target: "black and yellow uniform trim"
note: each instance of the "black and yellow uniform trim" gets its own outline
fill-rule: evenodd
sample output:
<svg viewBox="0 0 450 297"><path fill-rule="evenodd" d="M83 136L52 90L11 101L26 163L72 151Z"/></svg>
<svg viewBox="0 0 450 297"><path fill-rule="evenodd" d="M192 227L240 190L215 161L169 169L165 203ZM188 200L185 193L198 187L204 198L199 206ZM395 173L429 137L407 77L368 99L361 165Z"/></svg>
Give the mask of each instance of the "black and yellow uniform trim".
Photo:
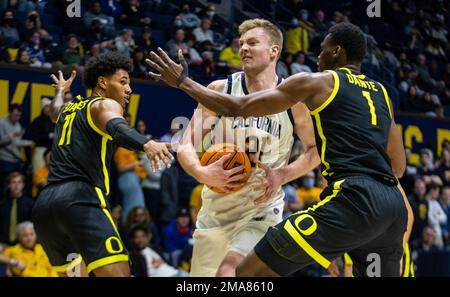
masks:
<svg viewBox="0 0 450 297"><path fill-rule="evenodd" d="M305 210L300 211L293 214L294 216L298 215L294 222L296 229L289 219L285 224L284 228L288 233L301 248L313 259L324 268L328 268L331 262L314 249L303 237L302 234L308 236L314 233L317 228L317 224L315 220L308 212L314 212L318 208L328 203L332 199L336 197L341 190L341 184L346 180L341 180L336 182L333 186L333 190L332 194L328 196L317 204ZM300 223L305 219L309 219L312 221L312 225L308 229L304 230L299 227Z"/></svg>
<svg viewBox="0 0 450 297"><path fill-rule="evenodd" d="M415 277L414 264L413 260L412 260L410 251L409 244L406 244L404 252L403 261L403 268L402 277Z"/></svg>
<svg viewBox="0 0 450 297"><path fill-rule="evenodd" d="M325 166L325 170L321 171L324 176L333 175L333 173L330 168L330 164L326 161L325 156L326 150L327 140L324 133L322 128L321 119L319 113L329 105L333 100L338 92L340 84L338 74L334 71L328 70L326 71L332 73L334 80L334 86L332 91L330 95L326 101L321 105L309 113L314 117L316 125L317 131L322 141L322 144L320 150L321 163Z"/></svg>
<svg viewBox="0 0 450 297"><path fill-rule="evenodd" d="M95 124L92 118L91 113L91 106L95 101L106 99L102 97L98 97L90 101L87 107L87 117L89 125L92 129L100 135L102 136L101 151L101 157L104 179L104 183L106 191L106 195L109 195L110 189L109 173L106 164L106 157L107 143L108 141L112 141L112 137L106 133L100 130Z"/></svg>
<svg viewBox="0 0 450 297"><path fill-rule="evenodd" d="M368 276L368 266L367 257L373 253L377 253L381 258L379 271L381 276L400 276L400 262L403 252L402 239L406 229L407 215L402 195L397 187L384 184L369 177L361 176L352 176L342 180L337 181L325 188L321 196L323 200L318 204L304 211L299 211L288 217L275 226L270 228L262 239L254 248L255 253L264 263L281 276L285 276L313 263L317 263L325 268L329 267L331 261L348 253L353 262L353 275L358 276Z"/></svg>
<svg viewBox="0 0 450 297"><path fill-rule="evenodd" d="M71 270L82 262L82 258L80 254L78 257L69 263L64 265L58 266L52 266L53 270L54 270L59 273L66 273Z"/></svg>

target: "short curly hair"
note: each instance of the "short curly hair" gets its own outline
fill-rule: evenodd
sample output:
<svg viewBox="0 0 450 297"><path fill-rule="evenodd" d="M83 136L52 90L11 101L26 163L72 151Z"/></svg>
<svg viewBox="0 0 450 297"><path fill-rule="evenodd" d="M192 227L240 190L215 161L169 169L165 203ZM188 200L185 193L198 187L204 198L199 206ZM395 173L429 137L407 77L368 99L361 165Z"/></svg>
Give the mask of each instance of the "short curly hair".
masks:
<svg viewBox="0 0 450 297"><path fill-rule="evenodd" d="M344 23L340 23L333 26L329 29L329 37L331 41L334 45L338 45L342 46L345 50L347 57L348 62L349 61L361 63L364 58L366 54L367 46L366 36L359 27L350 23Z"/></svg>
<svg viewBox="0 0 450 297"><path fill-rule="evenodd" d="M84 74L84 83L87 88L93 89L97 85L97 81L98 77L102 76L109 77L115 74L117 70L122 69L131 73L132 65L131 59L120 54L116 52L111 51L106 53L95 56L89 59L85 67Z"/></svg>

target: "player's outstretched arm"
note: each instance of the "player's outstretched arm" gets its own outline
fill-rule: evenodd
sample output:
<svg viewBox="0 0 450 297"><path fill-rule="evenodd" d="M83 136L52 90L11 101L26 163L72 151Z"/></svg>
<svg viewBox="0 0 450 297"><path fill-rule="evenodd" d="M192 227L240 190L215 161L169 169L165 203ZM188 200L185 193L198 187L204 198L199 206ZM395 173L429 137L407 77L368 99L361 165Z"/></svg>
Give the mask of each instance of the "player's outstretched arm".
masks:
<svg viewBox="0 0 450 297"><path fill-rule="evenodd" d="M167 143L160 143L150 140L150 141L144 136L140 134L134 129L130 127L123 117L123 108L119 103L111 99L105 99L94 102L91 106L91 113L94 125L104 133L109 135L116 144L131 150L140 151L144 151L147 155L151 163L153 172L155 168L160 171L162 170L161 160L166 164L167 168L170 168L171 162L174 158L169 151L171 144Z"/></svg>
<svg viewBox="0 0 450 297"><path fill-rule="evenodd" d="M52 73L51 77L54 83L52 85L56 90L56 94L52 101L50 105L50 118L52 122L56 123L57 119L62 107L64 106L64 97L65 91L69 89L72 83L76 76L76 72L77 71L73 70L70 77L66 81L64 78L61 69L58 73L58 77Z"/></svg>
<svg viewBox="0 0 450 297"><path fill-rule="evenodd" d="M318 74L305 73L301 73L291 76L278 86L276 88L250 94L244 97L238 97L211 90L197 83L193 80L187 77L188 73L187 66L181 51L179 53L180 64L176 64L162 49L158 48L159 55L151 51L151 59L145 59L148 64L161 74L157 74L150 72L149 75L155 79L160 79L166 82L170 86L179 88L187 93L195 100L209 109L225 116L260 116L282 112L300 101L304 101L320 92L320 85L315 78Z"/></svg>
<svg viewBox="0 0 450 297"><path fill-rule="evenodd" d="M258 204L268 201L278 189L281 186L293 180L296 180L312 170L320 164L320 157L317 151L312 120L307 107L302 103L298 103L291 108L295 124L295 130L301 141L305 151L293 162L277 169L272 169L260 163L260 167L266 171L266 177L259 188L254 190L265 189L265 192L262 196L255 199L255 203Z"/></svg>

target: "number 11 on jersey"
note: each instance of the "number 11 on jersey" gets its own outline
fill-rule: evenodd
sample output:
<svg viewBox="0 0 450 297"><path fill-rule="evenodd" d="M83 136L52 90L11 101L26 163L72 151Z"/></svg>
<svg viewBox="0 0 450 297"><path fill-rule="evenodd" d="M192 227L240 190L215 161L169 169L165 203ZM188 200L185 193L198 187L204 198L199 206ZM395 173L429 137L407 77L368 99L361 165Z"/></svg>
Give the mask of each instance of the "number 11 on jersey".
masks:
<svg viewBox="0 0 450 297"><path fill-rule="evenodd" d="M76 115L76 113L74 112L70 114L65 116L63 129L61 135L58 145L60 146L64 145L68 145L70 144L72 129L72 125Z"/></svg>

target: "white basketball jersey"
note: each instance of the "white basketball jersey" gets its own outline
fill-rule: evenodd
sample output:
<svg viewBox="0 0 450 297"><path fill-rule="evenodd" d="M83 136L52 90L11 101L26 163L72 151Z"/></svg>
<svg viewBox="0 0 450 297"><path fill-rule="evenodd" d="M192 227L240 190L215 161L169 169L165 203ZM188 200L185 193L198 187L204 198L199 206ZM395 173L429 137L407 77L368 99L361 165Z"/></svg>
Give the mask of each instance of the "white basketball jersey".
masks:
<svg viewBox="0 0 450 297"><path fill-rule="evenodd" d="M281 217L284 204L284 193L280 187L274 196L266 204L255 205L253 201L264 193L260 191L253 191L256 186L260 185L265 174L264 170L254 167L255 162L261 162L272 168L278 168L283 166L288 162L293 142L293 127L287 111L276 114L259 117L221 117L211 132L210 136L213 144L231 142L238 145L238 150L246 150L252 162L252 170L250 178L243 188L238 191L227 194L215 193L205 186L202 193L202 207L198 215L197 228L210 228L218 226L223 226L249 216L257 219L270 212ZM223 92L241 97L248 94L243 71L229 76Z"/></svg>

